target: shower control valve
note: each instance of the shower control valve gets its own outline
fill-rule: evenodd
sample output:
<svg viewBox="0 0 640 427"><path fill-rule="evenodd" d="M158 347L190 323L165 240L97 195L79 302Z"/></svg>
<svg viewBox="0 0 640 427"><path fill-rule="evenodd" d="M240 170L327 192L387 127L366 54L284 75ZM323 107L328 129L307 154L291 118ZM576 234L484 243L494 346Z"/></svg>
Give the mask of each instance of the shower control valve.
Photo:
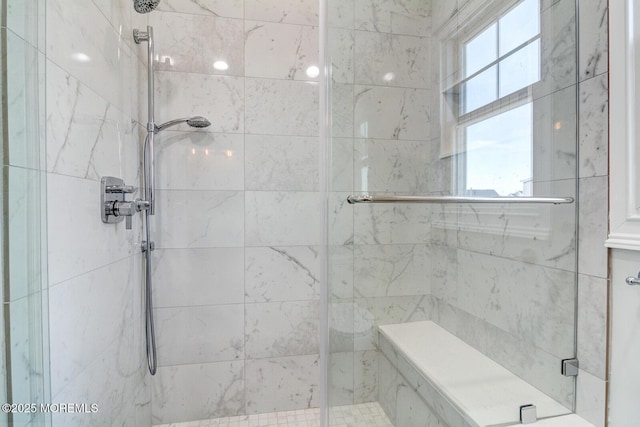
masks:
<svg viewBox="0 0 640 427"><path fill-rule="evenodd" d="M118 223L126 219L126 229L132 229L132 216L144 210L149 209L150 205L149 201L137 199L130 201L125 200L126 194L132 194L137 192L137 187L125 185L122 179L114 177L103 177L101 180L101 205L102 221L105 223Z"/></svg>

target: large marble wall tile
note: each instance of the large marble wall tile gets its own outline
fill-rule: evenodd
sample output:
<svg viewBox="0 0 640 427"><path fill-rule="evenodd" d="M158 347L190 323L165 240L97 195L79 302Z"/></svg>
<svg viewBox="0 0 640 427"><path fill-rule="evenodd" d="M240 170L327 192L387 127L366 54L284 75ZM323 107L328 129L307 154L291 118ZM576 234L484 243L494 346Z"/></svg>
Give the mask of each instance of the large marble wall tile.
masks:
<svg viewBox="0 0 640 427"><path fill-rule="evenodd" d="M246 89L246 107L245 112L246 132L252 134L314 136L318 135L319 130L318 115L318 85L314 82L304 82L247 78L245 83Z"/></svg>
<svg viewBox="0 0 640 427"><path fill-rule="evenodd" d="M214 362L234 360L243 358L243 326L244 308L242 304L198 306L171 308L155 308L155 316L157 339L158 366L164 366Z"/></svg>
<svg viewBox="0 0 640 427"><path fill-rule="evenodd" d="M350 205L347 200L350 193L331 192L328 199L329 209L328 216L329 244L334 245L351 245L354 241L354 206Z"/></svg>
<svg viewBox="0 0 640 427"><path fill-rule="evenodd" d="M244 0L208 0L205 2L201 0L162 0L158 7L158 11L163 11L207 15L219 17L243 18L244 12Z"/></svg>
<svg viewBox="0 0 640 427"><path fill-rule="evenodd" d="M458 307L466 312L486 321L516 336L525 341L561 358L573 353L575 289L575 273L527 264L498 257L459 250L458 255Z"/></svg>
<svg viewBox="0 0 640 427"><path fill-rule="evenodd" d="M353 285L354 261L353 246L337 246L331 245L328 250L329 276L329 294L332 301L347 300L353 298Z"/></svg>
<svg viewBox="0 0 640 427"><path fill-rule="evenodd" d="M395 425L397 413L397 405L396 407L398 391L401 387L406 387L404 380L398 371L384 355L380 355L378 359L378 395L377 400L393 425Z"/></svg>
<svg viewBox="0 0 640 427"><path fill-rule="evenodd" d="M245 59L244 57L246 77L254 77L293 80L317 80L317 74L306 71L311 67L318 67L318 27L295 25L285 25L278 23L270 23L250 21L245 21Z"/></svg>
<svg viewBox="0 0 640 427"><path fill-rule="evenodd" d="M332 110L331 133L333 137L354 137L354 86L349 84L336 83L332 85L331 106Z"/></svg>
<svg viewBox="0 0 640 427"><path fill-rule="evenodd" d="M426 166L428 161L427 156L426 141L372 140L356 139L354 151L354 187L355 191L372 192L394 192L423 193L427 191Z"/></svg>
<svg viewBox="0 0 640 427"><path fill-rule="evenodd" d="M267 135L245 135L245 178L247 190L296 191L318 191L319 183L319 156L318 141L317 137L286 137Z"/></svg>
<svg viewBox="0 0 640 427"><path fill-rule="evenodd" d="M579 58L580 62L579 67L580 81L584 80L601 74L608 71L608 2L605 0L581 0L579 3L579 34L580 46Z"/></svg>
<svg viewBox="0 0 640 427"><path fill-rule="evenodd" d="M603 202L605 196L608 192L608 179L606 175L601 177L585 178L579 179L579 198L580 202L578 236L578 271L582 274L604 278L608 276L607 248L603 245L607 238L608 210L607 204Z"/></svg>
<svg viewBox="0 0 640 427"><path fill-rule="evenodd" d="M258 247L245 249L245 302L265 302L288 301L318 300L320 293L319 274L321 270L319 247L312 247L301 246L297 247Z"/></svg>
<svg viewBox="0 0 640 427"><path fill-rule="evenodd" d="M446 303L455 305L457 302L458 270L451 267L457 265L457 248L441 244L435 244L428 247L428 251L430 271L427 276L431 287L431 295L435 298L445 301Z"/></svg>
<svg viewBox="0 0 640 427"><path fill-rule="evenodd" d="M44 192L44 172L10 166L3 168L3 177L5 189L3 208L5 212L5 258L4 263L8 280L6 279L3 298L4 302L13 301L39 291L46 285L46 272L41 271L41 258L46 256L44 252L38 254L37 250L46 244L46 237L41 234L41 212L44 202L42 196Z"/></svg>
<svg viewBox="0 0 640 427"><path fill-rule="evenodd" d="M149 15L149 25L154 26L156 62L155 66L157 70L203 73L209 75L217 74L239 76L244 76L244 40L243 21L238 19L219 18L214 15L192 14L170 12L157 12ZM224 61L229 68L214 67L216 61Z"/></svg>
<svg viewBox="0 0 640 427"><path fill-rule="evenodd" d="M328 404L330 407L337 406L352 405L354 402L354 364L353 352L348 352L340 353L332 352L329 357L329 369L330 375L328 379Z"/></svg>
<svg viewBox="0 0 640 427"><path fill-rule="evenodd" d="M244 201L242 192L226 191L187 191L161 190L156 193L157 214L151 218L152 227L160 232L156 234L156 248L192 248L215 247L242 247L244 242L244 226L243 221Z"/></svg>
<svg viewBox="0 0 640 427"><path fill-rule="evenodd" d="M245 192L246 202L245 212L246 246L266 246L317 245L321 242L321 217L323 213L321 207L321 199L318 193L288 192L250 192Z"/></svg>
<svg viewBox="0 0 640 427"><path fill-rule="evenodd" d="M215 76L207 74L167 72L155 72L156 108L156 122L159 123L183 117L200 116L206 117L212 122L207 131L220 132L243 133L244 129L244 78L225 76ZM193 131L188 125L182 124L172 129Z"/></svg>
<svg viewBox="0 0 640 427"><path fill-rule="evenodd" d="M10 378L12 382L8 390L3 391L3 395L9 390L11 402L46 402L49 396L45 378L49 372L48 366L42 364L49 362L42 353L41 325L46 324L47 320L42 318L42 314L33 315L39 310L43 301L47 303L45 293L37 292L28 296L3 304L3 313L10 321L6 323L7 333L3 335L3 348L10 351L10 363L5 365L2 372L5 379ZM29 421L38 424L44 425L44 414L16 413L13 417L13 423L7 423L5 417L2 421L4 425L29 425ZM3 358L3 363L7 359Z"/></svg>
<svg viewBox="0 0 640 427"><path fill-rule="evenodd" d="M607 340L607 333L608 327L607 314L609 306L608 300L608 280L597 278L580 274L578 278L578 301L577 356L580 362L580 368L602 380L606 380Z"/></svg>
<svg viewBox="0 0 640 427"><path fill-rule="evenodd" d="M354 347L354 351L371 350L376 349L377 343L377 326L380 325L406 322L410 321L431 320L431 300L428 295L419 295L417 296L383 297L381 298L358 298L355 300L354 315L354 330L355 336Z"/></svg>
<svg viewBox="0 0 640 427"><path fill-rule="evenodd" d="M240 191L244 189L244 165L245 149L242 135L224 133L166 131L158 135L155 140L156 164L156 184L158 189L177 190L236 190Z"/></svg>
<svg viewBox="0 0 640 427"><path fill-rule="evenodd" d="M352 191L354 188L354 140L350 138L332 138L330 151L331 151L330 167L331 181L329 191Z"/></svg>
<svg viewBox="0 0 640 427"><path fill-rule="evenodd" d="M130 114L133 107L132 96L134 81L130 75L135 56L125 43L123 46L122 37L101 12L94 2L87 1L79 2L73 7L69 7L63 0L55 0L47 3L47 20L46 25L47 57L57 65L94 90L126 114Z"/></svg>
<svg viewBox="0 0 640 427"><path fill-rule="evenodd" d="M354 31L350 30L337 29L331 28L328 35L328 46L331 63L331 79L333 83L352 83L355 81L354 68L354 58L355 36Z"/></svg>
<svg viewBox="0 0 640 427"><path fill-rule="evenodd" d="M387 1L383 0L375 0L368 2L355 2L355 25L356 29L379 32L424 36L428 35L431 30L431 3L420 0L410 0L408 1L396 0Z"/></svg>
<svg viewBox="0 0 640 427"><path fill-rule="evenodd" d="M37 87L45 70L38 67L44 67L44 57L38 50L12 32L3 28L0 33L6 44L3 61L6 69L6 74L4 102L6 106L4 110L6 125L2 132L6 135L7 143L2 164L36 169L44 166L41 154L43 144L39 130L44 132L45 126L37 121L44 115L44 106L40 106L37 97L33 97L33 93L42 90L40 97L44 99L44 88Z"/></svg>
<svg viewBox="0 0 640 427"><path fill-rule="evenodd" d="M356 244L392 244L415 243L428 243L430 236L430 220L429 207L425 205L371 205L367 206L359 205L347 207L354 210L354 235Z"/></svg>
<svg viewBox="0 0 640 427"><path fill-rule="evenodd" d="M47 170L54 173L68 175L97 181L103 176L113 176L122 177L129 184L135 185L138 171L138 151L136 126L129 117L85 85L58 67L52 61L47 61Z"/></svg>
<svg viewBox="0 0 640 427"><path fill-rule="evenodd" d="M446 427L445 423L439 419L432 409L425 402L410 386L398 388L396 407L397 417L395 427Z"/></svg>
<svg viewBox="0 0 640 427"><path fill-rule="evenodd" d="M318 0L281 0L277 2L270 0L245 0L245 19L249 20L275 22L289 24L318 25L319 21L318 10L319 12L319 5Z"/></svg>
<svg viewBox="0 0 640 427"><path fill-rule="evenodd" d="M432 4L432 12L431 16L432 24L432 28L436 31L440 29L448 20L455 16L455 15L458 10L457 5L458 1L444 0L435 0Z"/></svg>
<svg viewBox="0 0 640 427"><path fill-rule="evenodd" d="M374 297L420 295L429 295L431 291L427 278L429 269L426 246L422 245L356 245L354 249L354 293L356 297Z"/></svg>
<svg viewBox="0 0 640 427"><path fill-rule="evenodd" d="M372 402L377 401L378 385L378 361L379 353L375 350L369 350L365 351L358 351L354 353L354 404Z"/></svg>
<svg viewBox="0 0 640 427"><path fill-rule="evenodd" d="M129 257L123 260L51 287L49 291L49 321L52 395L56 395L66 386L73 385L77 376L103 354L116 338L124 334L134 323L134 300L133 295L139 288L141 276L135 277L133 265L138 259ZM68 309L70 301L74 301L73 310ZM111 317L114 321L105 321Z"/></svg>
<svg viewBox="0 0 640 427"><path fill-rule="evenodd" d="M581 82L579 86L580 100L579 115L579 144L580 152L579 177L585 177L608 175L609 114L608 73L594 78Z"/></svg>
<svg viewBox="0 0 640 427"><path fill-rule="evenodd" d="M112 26L115 29L122 35L123 41L129 45L132 50L135 50L135 41L133 40L132 33L134 26L134 21L136 24L140 23L136 16L137 14L131 4L128 0L93 0L96 5Z"/></svg>
<svg viewBox="0 0 640 427"><path fill-rule="evenodd" d="M355 124L355 136L365 138L424 140L428 139L430 122L428 102L429 90L423 89L412 89L366 86L355 86Z"/></svg>
<svg viewBox="0 0 640 427"><path fill-rule="evenodd" d="M343 352L353 352L354 346L354 306L352 301L344 302L341 301L332 303L329 309L329 326L330 330L329 349L330 353Z"/></svg>
<svg viewBox="0 0 640 427"><path fill-rule="evenodd" d="M607 406L607 382L603 380L593 376L586 371L580 370L577 378L576 393L576 414L591 423L596 427L603 427L608 424L606 418Z"/></svg>
<svg viewBox="0 0 640 427"><path fill-rule="evenodd" d="M258 360L248 360L245 367L246 389L246 413L260 413L317 407L319 403L320 393L319 387L320 371L318 354L301 356L262 359Z"/></svg>
<svg viewBox="0 0 640 427"><path fill-rule="evenodd" d="M534 98L538 98L573 85L577 82L577 64L576 19L575 0L559 0L541 13L541 80L533 86Z"/></svg>
<svg viewBox="0 0 640 427"><path fill-rule="evenodd" d="M418 88L428 88L431 81L429 64L430 54L430 40L426 38L362 31L355 31L355 82L361 84Z"/></svg>
<svg viewBox="0 0 640 427"><path fill-rule="evenodd" d="M328 26L331 32L335 29L354 29L354 0L332 0L328 2Z"/></svg>
<svg viewBox="0 0 640 427"><path fill-rule="evenodd" d="M244 250L240 248L199 248L197 249L156 249L153 253L154 304L156 308L239 303L244 303Z"/></svg>
<svg viewBox="0 0 640 427"><path fill-rule="evenodd" d="M56 395L52 396L52 402L59 403L75 402L80 403L97 403L99 410L93 414L87 414L80 412L60 412L52 414L53 426L103 426L112 425L125 408L131 408L135 405L134 400L139 385L144 379L146 371L143 364L142 352L142 342L135 339L131 328L124 328L124 335L110 345L108 349L77 377L75 381Z"/></svg>
<svg viewBox="0 0 640 427"><path fill-rule="evenodd" d="M498 205L490 206L466 205L459 206L458 233L458 244L461 248L521 261L528 263L571 271L575 271L576 232L575 217L576 203L560 205L509 205ZM533 194L546 195L556 195L560 197L575 197L576 185L575 179L534 184Z"/></svg>
<svg viewBox="0 0 640 427"><path fill-rule="evenodd" d="M288 302L245 304L245 354L248 359L285 356L317 354L318 350L319 305L318 301L300 301L296 302Z"/></svg>
<svg viewBox="0 0 640 427"><path fill-rule="evenodd" d="M47 174L48 225L48 246L49 284L53 285L128 256L136 251L136 242L140 242L140 218L133 219L134 230L126 230L124 222L116 224L102 224L99 211L99 182L53 174ZM73 205L73 214L68 210Z"/></svg>
<svg viewBox="0 0 640 427"><path fill-rule="evenodd" d="M152 384L152 412L153 424L160 424L238 415L245 413L244 392L245 379L243 362L232 361L226 362L160 367Z"/></svg>
<svg viewBox="0 0 640 427"><path fill-rule="evenodd" d="M575 178L577 158L576 137L576 124L577 116L575 94L576 86L565 89L535 100L532 105L533 109L532 136L532 177L535 182Z"/></svg>

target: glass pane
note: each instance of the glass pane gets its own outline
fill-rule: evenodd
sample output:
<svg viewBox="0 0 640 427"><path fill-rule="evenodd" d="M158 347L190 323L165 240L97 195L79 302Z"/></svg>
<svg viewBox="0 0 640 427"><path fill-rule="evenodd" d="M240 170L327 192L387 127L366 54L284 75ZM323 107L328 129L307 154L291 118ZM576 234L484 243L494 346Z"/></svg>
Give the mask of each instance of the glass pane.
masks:
<svg viewBox="0 0 640 427"><path fill-rule="evenodd" d="M472 75L493 61L497 60L497 45L496 41L497 37L497 25L493 24L488 28L469 42L465 44L465 78Z"/></svg>
<svg viewBox="0 0 640 427"><path fill-rule="evenodd" d="M465 83L463 88L464 104L463 112L465 114L496 100L497 98L497 66L493 66Z"/></svg>
<svg viewBox="0 0 640 427"><path fill-rule="evenodd" d="M523 106L495 116L470 126L466 130L466 191L468 195L483 196L531 196L532 160L532 108L530 103Z"/></svg>
<svg viewBox="0 0 640 427"><path fill-rule="evenodd" d="M500 56L504 55L520 45L534 37L540 33L540 9L539 0L525 0L500 19L499 24L499 36Z"/></svg>
<svg viewBox="0 0 640 427"><path fill-rule="evenodd" d="M499 96L502 97L532 84L540 80L540 40L535 41L503 60L499 62L500 72L500 91Z"/></svg>

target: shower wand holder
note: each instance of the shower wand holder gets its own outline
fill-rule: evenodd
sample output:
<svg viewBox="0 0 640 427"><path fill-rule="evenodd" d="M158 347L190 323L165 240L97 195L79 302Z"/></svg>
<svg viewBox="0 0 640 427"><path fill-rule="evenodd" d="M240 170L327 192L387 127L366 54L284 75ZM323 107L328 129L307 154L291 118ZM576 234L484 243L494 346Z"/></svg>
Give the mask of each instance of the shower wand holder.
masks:
<svg viewBox="0 0 640 427"><path fill-rule="evenodd" d="M109 224L119 223L126 219L126 229L132 229L132 216L139 212L148 209L150 205L148 201L137 199L130 201L126 200L126 194L133 194L137 192L137 188L133 186L125 185L124 180L116 177L105 176L101 178L101 198L100 202L102 222Z"/></svg>

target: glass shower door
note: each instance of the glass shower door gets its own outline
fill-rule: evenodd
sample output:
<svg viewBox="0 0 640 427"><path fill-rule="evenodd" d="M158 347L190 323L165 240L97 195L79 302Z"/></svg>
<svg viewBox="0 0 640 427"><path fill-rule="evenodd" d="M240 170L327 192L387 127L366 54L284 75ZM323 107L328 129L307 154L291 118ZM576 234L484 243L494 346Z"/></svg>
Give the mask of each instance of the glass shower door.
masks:
<svg viewBox="0 0 640 427"><path fill-rule="evenodd" d="M351 418L354 424L370 415L396 426L414 426L417 419L429 419L433 425L448 425L460 416L473 426L517 422L521 405L536 405L538 417L570 413L574 408L575 378L561 374L561 361L575 357L577 132L576 127L576 51L575 2L530 0L412 1L343 2L328 0L328 43L331 84L329 251L329 388L330 426ZM465 363L477 363L502 378L467 376L441 368L435 354L449 348ZM348 195L443 197L439 203L347 204ZM554 197L571 202L560 204L521 203L532 197ZM475 204L477 198L508 198L507 203ZM470 400L474 387L495 391ZM510 385L504 400L497 391L506 377ZM517 406L510 400L517 393L515 383L525 391ZM466 203L449 203L452 197L470 198ZM490 410L478 412L475 402Z"/></svg>

